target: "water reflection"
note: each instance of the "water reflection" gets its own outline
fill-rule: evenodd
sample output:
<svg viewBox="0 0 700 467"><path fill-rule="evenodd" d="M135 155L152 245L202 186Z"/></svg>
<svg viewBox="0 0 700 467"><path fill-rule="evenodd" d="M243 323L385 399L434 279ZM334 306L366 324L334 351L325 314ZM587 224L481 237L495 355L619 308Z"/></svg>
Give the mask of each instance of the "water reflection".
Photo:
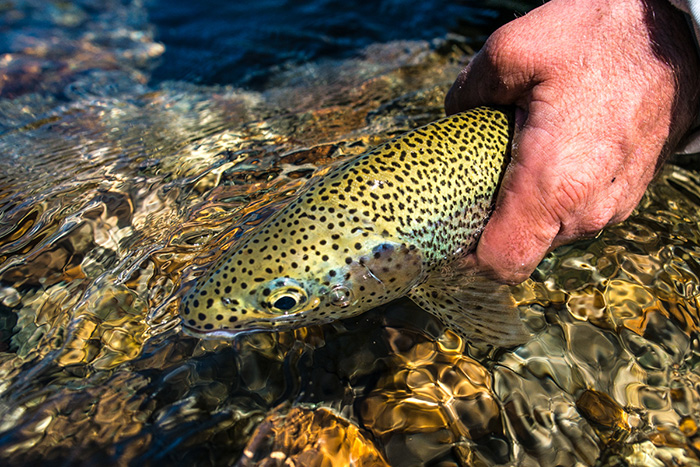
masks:
<svg viewBox="0 0 700 467"><path fill-rule="evenodd" d="M533 333L531 341L515 349L488 352L471 347L407 300L400 300L351 320L283 333L249 335L236 342L201 341L179 334L177 313L180 297L219 255L292 198L299 189L349 157L441 115L443 95L460 67L461 45L453 40L438 43L402 42L371 46L362 57L281 72L271 90L259 92L167 82L151 89L125 68L82 76L61 99L24 82L15 99L0 101L0 428L0 458L5 465L60 464L78 465L178 463L196 465L266 465L286 461L300 465L326 465L354 460L372 465L669 465L700 464L698 310L700 177L670 164L647 192L631 220L606 230L596 238L558 249L542 263L533 278L515 289L524 321ZM118 50L141 49L149 38L142 36ZM48 84L67 79L62 70Z"/></svg>

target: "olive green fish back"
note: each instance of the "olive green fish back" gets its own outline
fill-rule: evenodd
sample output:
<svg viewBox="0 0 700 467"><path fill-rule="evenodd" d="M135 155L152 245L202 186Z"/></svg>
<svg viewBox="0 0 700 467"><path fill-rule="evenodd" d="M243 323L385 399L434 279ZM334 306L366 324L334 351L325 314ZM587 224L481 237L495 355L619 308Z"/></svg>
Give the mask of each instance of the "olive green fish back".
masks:
<svg viewBox="0 0 700 467"><path fill-rule="evenodd" d="M454 254L463 255L472 249L491 211L495 194L508 161L511 132L510 119L501 111L490 108L477 108L424 126L375 149L333 177L348 180L337 188L339 193L346 190L355 196L374 224L398 238L415 244L423 253L426 261L434 265L454 259ZM368 174L375 181L370 188L363 180Z"/></svg>

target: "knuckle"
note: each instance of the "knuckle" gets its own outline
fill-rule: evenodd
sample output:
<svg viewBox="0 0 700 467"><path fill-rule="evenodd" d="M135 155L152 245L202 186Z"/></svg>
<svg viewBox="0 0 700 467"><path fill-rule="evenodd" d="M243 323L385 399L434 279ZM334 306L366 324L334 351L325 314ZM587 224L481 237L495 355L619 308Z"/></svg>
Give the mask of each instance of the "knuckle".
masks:
<svg viewBox="0 0 700 467"><path fill-rule="evenodd" d="M491 35L484 46L483 52L486 60L495 68L508 68L522 58L522 51L517 41L513 39L511 31L505 25Z"/></svg>
<svg viewBox="0 0 700 467"><path fill-rule="evenodd" d="M573 214L587 204L591 187L589 182L573 177L563 177L560 181L557 190L557 202L560 211L560 215Z"/></svg>
<svg viewBox="0 0 700 467"><path fill-rule="evenodd" d="M503 49L510 41L509 37L511 33L508 25L507 24L495 30L490 36L489 36L483 48L486 54L490 56L499 50Z"/></svg>
<svg viewBox="0 0 700 467"><path fill-rule="evenodd" d="M584 214L590 188L587 182L571 177L556 177L548 182L537 186L538 193L537 198L540 205L538 210L542 218L541 225L551 224L561 226L561 230L568 230L568 226L576 222L577 218Z"/></svg>

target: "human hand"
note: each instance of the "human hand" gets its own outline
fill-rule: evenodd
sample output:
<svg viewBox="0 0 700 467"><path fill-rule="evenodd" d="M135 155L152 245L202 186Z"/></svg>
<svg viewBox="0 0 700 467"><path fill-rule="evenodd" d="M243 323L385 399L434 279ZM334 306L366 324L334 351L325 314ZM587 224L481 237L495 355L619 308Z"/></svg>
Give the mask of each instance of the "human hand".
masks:
<svg viewBox="0 0 700 467"><path fill-rule="evenodd" d="M497 30L458 77L444 102L448 115L479 105L517 105L512 161L500 189L495 210L482 235L474 257L468 258L503 282L519 283L526 279L549 250L576 239L594 234L607 225L624 220L633 210L664 159L690 125L699 108L700 68L689 29L681 13L664 0L553 0Z"/></svg>

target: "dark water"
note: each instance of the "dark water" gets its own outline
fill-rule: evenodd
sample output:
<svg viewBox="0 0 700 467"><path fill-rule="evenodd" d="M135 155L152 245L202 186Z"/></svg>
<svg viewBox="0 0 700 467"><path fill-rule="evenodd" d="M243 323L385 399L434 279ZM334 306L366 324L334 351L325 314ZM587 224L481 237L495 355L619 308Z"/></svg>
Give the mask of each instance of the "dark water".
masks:
<svg viewBox="0 0 700 467"><path fill-rule="evenodd" d="M407 300L400 300L352 319L291 332L253 334L235 342L198 340L180 333L178 311L181 297L218 257L304 187L346 159L443 115L443 97L473 47L522 5L431 2L334 3L330 2L184 2L10 0L0 3L0 277L0 465L418 465L631 466L700 465L700 224L700 176L668 164L628 221L605 230L599 237L561 248L545 259L532 279L514 289L522 317L534 336L520 347L487 353L472 347Z"/></svg>
<svg viewBox="0 0 700 467"><path fill-rule="evenodd" d="M361 1L317 0L309 1L297 0L225 1L205 0L197 2L154 0L147 3L149 18L156 27L156 39L166 46L161 63L153 72L154 81L181 79L201 84L231 84L255 88L263 87L272 73L293 65L325 59L343 59L355 56L364 48L372 44L400 40L429 40L442 37L449 32L466 36L468 44L476 48L496 26L514 17L515 13L526 11L529 5L521 3L435 0L430 1L384 0Z"/></svg>

